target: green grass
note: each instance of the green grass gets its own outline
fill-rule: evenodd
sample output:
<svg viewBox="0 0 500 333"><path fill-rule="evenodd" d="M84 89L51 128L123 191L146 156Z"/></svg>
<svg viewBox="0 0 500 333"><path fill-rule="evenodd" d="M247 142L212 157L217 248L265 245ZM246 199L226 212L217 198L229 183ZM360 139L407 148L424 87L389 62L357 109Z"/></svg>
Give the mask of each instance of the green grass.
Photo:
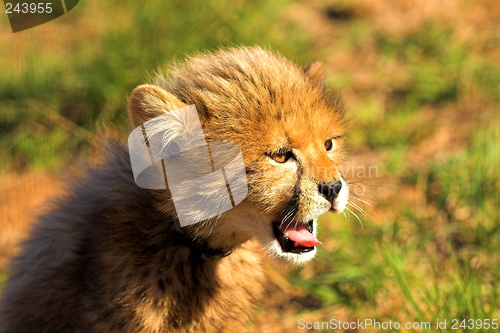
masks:
<svg viewBox="0 0 500 333"><path fill-rule="evenodd" d="M0 287L2 287L4 283L7 278L7 274L4 273L0 273Z"/></svg>

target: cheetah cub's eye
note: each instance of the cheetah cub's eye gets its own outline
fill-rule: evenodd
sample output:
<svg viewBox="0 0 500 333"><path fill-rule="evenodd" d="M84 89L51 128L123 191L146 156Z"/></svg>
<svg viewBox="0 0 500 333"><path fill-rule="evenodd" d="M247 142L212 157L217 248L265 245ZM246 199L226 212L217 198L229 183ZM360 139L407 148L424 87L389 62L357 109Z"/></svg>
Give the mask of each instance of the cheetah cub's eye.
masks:
<svg viewBox="0 0 500 333"><path fill-rule="evenodd" d="M273 160L279 163L283 163L287 161L286 155L275 155L271 158L273 158Z"/></svg>
<svg viewBox="0 0 500 333"><path fill-rule="evenodd" d="M326 141L325 141L324 145L327 152L328 150L328 152L332 150L334 146L333 141L334 140L330 139Z"/></svg>
<svg viewBox="0 0 500 333"><path fill-rule="evenodd" d="M276 162L280 163L284 163L288 161L289 159L293 157L293 155L291 151L284 149L280 149L277 151L272 153L266 154Z"/></svg>

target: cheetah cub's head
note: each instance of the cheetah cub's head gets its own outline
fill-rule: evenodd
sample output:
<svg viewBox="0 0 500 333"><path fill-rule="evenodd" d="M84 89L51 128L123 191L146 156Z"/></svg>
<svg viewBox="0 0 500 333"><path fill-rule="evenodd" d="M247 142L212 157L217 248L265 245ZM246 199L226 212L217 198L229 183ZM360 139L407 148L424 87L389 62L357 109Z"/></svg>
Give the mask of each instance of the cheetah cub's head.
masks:
<svg viewBox="0 0 500 333"><path fill-rule="evenodd" d="M346 207L348 196L348 186L340 172L343 153L345 124L343 107L340 97L326 88L321 63L315 63L304 69L278 54L259 48L234 48L207 55L198 55L171 69L168 75L158 77L153 84L136 88L129 100L129 115L136 126L157 115L192 104L196 106L207 142L230 142L240 147L243 156L248 186L248 194L245 200L232 209L215 218L186 227L189 233L214 247L225 248L234 248L251 238L256 238L276 260L300 264L312 259L320 242L316 237L318 216L327 212L339 213ZM168 211L172 201L166 198L164 211Z"/></svg>

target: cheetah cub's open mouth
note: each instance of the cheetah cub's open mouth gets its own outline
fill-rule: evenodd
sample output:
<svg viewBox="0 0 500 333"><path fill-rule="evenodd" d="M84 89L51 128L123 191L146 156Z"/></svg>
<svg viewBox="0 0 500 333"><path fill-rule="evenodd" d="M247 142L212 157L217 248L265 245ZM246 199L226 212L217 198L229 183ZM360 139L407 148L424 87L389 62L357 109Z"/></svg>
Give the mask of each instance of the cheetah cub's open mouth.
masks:
<svg viewBox="0 0 500 333"><path fill-rule="evenodd" d="M313 251L316 245L322 244L316 237L314 233L314 221L312 220L303 223L289 223L284 225L279 222L273 222L273 228L274 234L283 252L302 254L303 253Z"/></svg>

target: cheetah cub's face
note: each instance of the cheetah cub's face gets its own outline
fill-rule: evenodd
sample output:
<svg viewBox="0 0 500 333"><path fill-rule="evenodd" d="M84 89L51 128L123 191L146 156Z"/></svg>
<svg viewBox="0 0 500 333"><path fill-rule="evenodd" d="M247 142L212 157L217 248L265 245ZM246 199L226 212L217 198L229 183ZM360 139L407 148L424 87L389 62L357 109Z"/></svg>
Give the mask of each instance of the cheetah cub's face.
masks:
<svg viewBox="0 0 500 333"><path fill-rule="evenodd" d="M278 128L270 130L267 143L268 147L264 157L256 163L255 167L249 169L251 185L257 189L250 192L259 204L264 204L264 214L260 215L261 226L254 230L256 236L265 246L270 254L280 261L285 261L299 264L314 258L316 251L316 246L322 244L316 237L319 216L327 212L340 213L346 206L348 198L348 185L339 171L343 144L343 127L334 114L320 120L322 112L316 110L314 112L284 121Z"/></svg>

